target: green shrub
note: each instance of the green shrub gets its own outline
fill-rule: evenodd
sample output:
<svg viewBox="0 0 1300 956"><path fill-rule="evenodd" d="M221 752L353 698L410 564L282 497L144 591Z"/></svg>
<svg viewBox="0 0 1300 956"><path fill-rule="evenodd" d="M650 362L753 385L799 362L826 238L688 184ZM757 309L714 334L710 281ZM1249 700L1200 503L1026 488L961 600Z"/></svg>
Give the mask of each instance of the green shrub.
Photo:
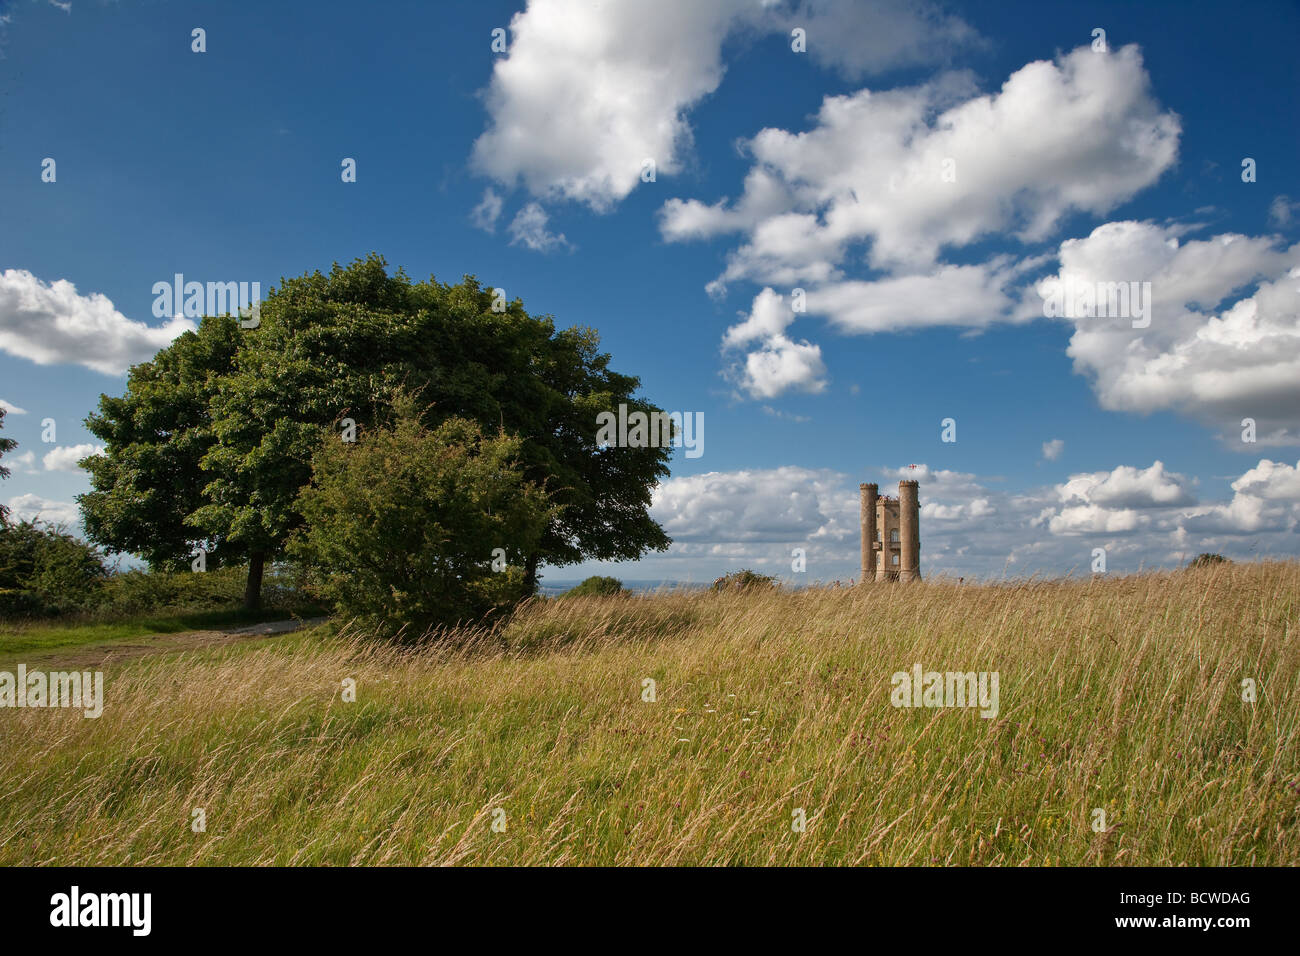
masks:
<svg viewBox="0 0 1300 956"><path fill-rule="evenodd" d="M98 602L100 589L108 575L103 556L97 549L65 531L62 527L44 523L22 521L16 524L0 523L0 613L8 617L41 617L68 613L93 607Z"/></svg>
<svg viewBox="0 0 1300 956"><path fill-rule="evenodd" d="M561 597L580 596L613 596L627 593L619 579L608 576L590 576L574 587L565 592Z"/></svg>
<svg viewBox="0 0 1300 956"><path fill-rule="evenodd" d="M186 571L172 572L131 570L112 575L104 584L97 610L110 615L128 615L151 612L179 610L209 610L236 606L241 604L246 573L243 569L231 567L200 572Z"/></svg>
<svg viewBox="0 0 1300 956"><path fill-rule="evenodd" d="M749 590L770 589L776 587L776 580L773 576L760 574L748 569L743 569L726 574L712 583L711 590L715 592L738 590Z"/></svg>
<svg viewBox="0 0 1300 956"><path fill-rule="evenodd" d="M1208 567L1226 563L1233 563L1221 554L1213 553L1201 553L1189 563L1188 568L1197 568Z"/></svg>
<svg viewBox="0 0 1300 956"><path fill-rule="evenodd" d="M395 424L364 432L355 443L344 443L328 428L313 461L313 480L299 495L298 507L306 523L291 541L289 551L309 572L313 589L343 615L390 634L402 629L415 636L440 625L477 622L528 595L521 564L525 555L534 550L554 512L541 488L525 481L516 461L522 442L509 436L485 437L475 423L453 418L431 431L420 424L411 399L402 397L396 403Z"/></svg>

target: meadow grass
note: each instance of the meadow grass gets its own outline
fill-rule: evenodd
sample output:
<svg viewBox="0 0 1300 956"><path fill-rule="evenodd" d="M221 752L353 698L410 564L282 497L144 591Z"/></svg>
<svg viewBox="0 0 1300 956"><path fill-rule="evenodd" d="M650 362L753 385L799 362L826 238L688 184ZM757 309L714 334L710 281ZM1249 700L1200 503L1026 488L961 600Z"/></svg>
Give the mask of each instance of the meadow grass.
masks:
<svg viewBox="0 0 1300 956"><path fill-rule="evenodd" d="M213 610L162 612L155 614L101 618L88 614L84 620L71 620L8 622L0 621L0 664L19 663L28 655L47 655L51 652L89 645L109 645L150 635L168 634L285 619L291 617L291 612L283 609L251 610L233 608Z"/></svg>
<svg viewBox="0 0 1300 956"><path fill-rule="evenodd" d="M324 629L204 652L139 659L109 671L103 717L53 710L0 710L0 864L514 864L1293 865L1300 862L1300 644L1300 564L1276 562L1093 580L974 585L944 581L793 592L691 593L536 602L493 633L457 633L405 647ZM998 671L1001 713L984 720L975 709L902 709L890 705L891 676L919 662L925 670ZM1258 700L1243 702L1243 678L1257 682ZM356 680L356 702L343 700L343 679ZM196 808L206 811L206 832L191 829ZM643 701L644 679L656 681L656 701Z"/></svg>

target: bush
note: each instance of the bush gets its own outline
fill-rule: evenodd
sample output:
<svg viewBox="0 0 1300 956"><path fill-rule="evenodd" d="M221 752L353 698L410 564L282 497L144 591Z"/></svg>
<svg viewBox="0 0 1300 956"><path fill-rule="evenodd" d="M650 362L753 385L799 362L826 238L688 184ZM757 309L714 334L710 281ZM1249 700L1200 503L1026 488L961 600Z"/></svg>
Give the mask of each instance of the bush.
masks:
<svg viewBox="0 0 1300 956"><path fill-rule="evenodd" d="M1232 562L1221 554L1213 553L1201 553L1189 563L1188 568L1197 568L1208 567Z"/></svg>
<svg viewBox="0 0 1300 956"><path fill-rule="evenodd" d="M439 625L481 621L495 610L527 597L522 558L536 547L554 512L542 490L525 480L515 461L522 443L504 434L488 439L473 422L453 418L431 431L420 424L412 400L399 396L394 425L364 432L355 443L340 442L335 431L324 429L322 443L313 460L313 479L297 499L305 524L290 542L289 552L307 568L314 591L345 615L390 634L404 628L417 635ZM500 548L515 566L502 566Z"/></svg>
<svg viewBox="0 0 1300 956"><path fill-rule="evenodd" d="M91 608L99 602L101 586L109 574L103 556L96 548L68 533L61 526L23 521L16 524L0 523L0 613L7 617L39 617L57 615Z"/></svg>
<svg viewBox="0 0 1300 956"><path fill-rule="evenodd" d="M711 587L712 591L716 592L740 590L750 590L771 589L776 587L776 581L773 576L760 574L748 569L744 569L737 571L731 572L714 581Z"/></svg>
<svg viewBox="0 0 1300 956"><path fill-rule="evenodd" d="M619 579L608 576L591 576L582 581L578 585L564 593L561 597L580 596L613 596L627 593Z"/></svg>

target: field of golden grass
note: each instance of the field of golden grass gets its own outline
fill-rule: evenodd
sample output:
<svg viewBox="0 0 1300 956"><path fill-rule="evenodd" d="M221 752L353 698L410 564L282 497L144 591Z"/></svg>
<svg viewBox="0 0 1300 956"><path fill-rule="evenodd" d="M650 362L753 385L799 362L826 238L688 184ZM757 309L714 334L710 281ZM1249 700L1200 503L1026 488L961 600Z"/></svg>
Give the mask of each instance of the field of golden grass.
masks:
<svg viewBox="0 0 1300 956"><path fill-rule="evenodd" d="M773 593L689 593L537 602L496 632L402 648L324 629L207 652L156 656L108 669L102 718L61 710L0 709L0 864L117 864L1039 865L1300 864L1300 563L1247 564L1110 579L975 585L946 582ZM895 708L890 676L918 665L934 671L998 671L1000 711L992 720L969 708ZM1255 702L1242 700L1247 677L1259 688ZM344 679L355 680L356 702L345 701Z"/></svg>

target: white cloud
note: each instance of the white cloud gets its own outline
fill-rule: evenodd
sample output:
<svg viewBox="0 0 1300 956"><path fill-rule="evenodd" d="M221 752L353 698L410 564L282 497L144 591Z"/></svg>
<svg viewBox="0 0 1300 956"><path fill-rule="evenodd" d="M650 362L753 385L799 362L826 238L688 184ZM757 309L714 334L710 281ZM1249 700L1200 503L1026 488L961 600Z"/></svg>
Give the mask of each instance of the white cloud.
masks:
<svg viewBox="0 0 1300 956"><path fill-rule="evenodd" d="M660 210L659 223L662 236L669 241L705 239L721 234L751 229L770 217L777 216L789 210L794 202L791 191L776 174L757 166L747 174L741 200L731 209L724 200L712 205L706 205L696 200L669 199Z"/></svg>
<svg viewBox="0 0 1300 956"><path fill-rule="evenodd" d="M1184 475L1166 471L1163 462L1155 461L1150 467L1140 470L1131 466L1119 466L1111 471L1072 475L1068 481L1056 487L1061 502L1078 502L1112 508L1157 508L1195 504L1195 497L1191 489L1192 482Z"/></svg>
<svg viewBox="0 0 1300 956"><path fill-rule="evenodd" d="M941 265L926 273L864 281L850 280L828 283L807 291L807 313L827 317L833 326L844 333L872 333L943 325L982 328L997 322L1030 320L1041 316L1041 300L1029 298L1025 289L1015 287L1027 264L1014 262L1008 257L998 257L987 263L972 265Z"/></svg>
<svg viewBox="0 0 1300 956"><path fill-rule="evenodd" d="M533 251L546 252L571 246L564 235L551 233L548 229L548 216L540 204L533 202L521 208L509 226L512 245L523 244Z"/></svg>
<svg viewBox="0 0 1300 956"><path fill-rule="evenodd" d="M0 399L0 409L3 409L7 414L18 415L23 415L28 414L27 410L3 399Z"/></svg>
<svg viewBox="0 0 1300 956"><path fill-rule="evenodd" d="M57 280L48 284L23 269L0 272L0 350L42 365L61 363L77 364L108 375L122 375L131 365L146 361L180 334L196 327L191 320L178 316L158 328L127 318L115 309L110 299L101 294L80 295L71 281Z"/></svg>
<svg viewBox="0 0 1300 956"><path fill-rule="evenodd" d="M1191 512L1186 522L1188 529L1197 532L1222 535L1229 538L1274 533L1294 533L1300 523L1300 461L1295 467L1262 458L1259 463L1233 482L1234 498L1226 504L1216 504Z"/></svg>
<svg viewBox="0 0 1300 956"><path fill-rule="evenodd" d="M804 341L796 342L782 336L776 336L765 341L761 349L747 354L739 374L740 386L754 398L771 399L790 391L820 393L826 386L826 369L821 357L820 347Z"/></svg>
<svg viewBox="0 0 1300 956"><path fill-rule="evenodd" d="M484 192L482 200L471 212L471 221L474 226L490 233L495 231L495 226L503 208L503 199L496 191L489 187Z"/></svg>
<svg viewBox="0 0 1300 956"><path fill-rule="evenodd" d="M723 348L732 348L744 346L756 341L765 341L781 335L793 320L794 314L782 295L770 288L765 288L753 300L750 312L742 322L727 329L723 338Z"/></svg>
<svg viewBox="0 0 1300 956"><path fill-rule="evenodd" d="M72 502L64 502L47 499L31 493L10 497L8 505L11 512L11 520L41 521L56 525L64 525L71 528L79 525L80 517L77 505Z"/></svg>
<svg viewBox="0 0 1300 956"><path fill-rule="evenodd" d="M1048 526L1051 533L1059 535L1093 533L1129 533L1150 522L1149 517L1140 515L1132 509L1110 509L1094 504L1068 506L1049 519Z"/></svg>
<svg viewBox="0 0 1300 956"><path fill-rule="evenodd" d="M472 162L479 171L510 187L521 182L536 198L576 200L602 212L624 198L642 182L643 161L654 159L657 177L681 171L694 139L688 118L691 108L717 89L725 73L721 53L724 42L738 30L757 36L776 31L786 40L782 58L797 56L788 49L790 28L801 25L808 31L811 57L850 76L938 60L975 38L974 31L959 18L943 14L934 4L890 0L805 0L797 5L749 0L633 0L596 4L583 0L531 0L510 22L508 54L498 56L485 97L490 122L473 149Z"/></svg>
<svg viewBox="0 0 1300 956"><path fill-rule="evenodd" d="M1065 444L1064 440L1060 439L1052 439L1042 444L1042 457L1046 460L1051 461L1055 461L1059 459L1064 450Z"/></svg>
<svg viewBox="0 0 1300 956"><path fill-rule="evenodd" d="M104 454L104 446L86 443L72 446L59 446L44 455L42 461L46 471L79 471L77 463L88 456Z"/></svg>
<svg viewBox="0 0 1300 956"><path fill-rule="evenodd" d="M684 544L707 543L711 546L763 542L801 542L820 538L847 539L857 526L843 523L845 489L837 472L788 466L775 469L716 472L669 479L656 488L651 512L675 541Z"/></svg>
<svg viewBox="0 0 1300 956"><path fill-rule="evenodd" d="M1293 501L1300 502L1300 461L1294 466L1263 459L1231 484L1235 492L1264 499Z"/></svg>
<svg viewBox="0 0 1300 956"><path fill-rule="evenodd" d="M1052 62L1032 62L1011 75L997 93L979 95L966 74L947 74L921 86L825 98L813 129L798 133L769 127L745 144L756 162L739 201L706 206L694 201L670 201L661 212L661 230L667 240L709 235L729 228L746 232L746 243L733 253L714 290L737 278L782 285L798 281L822 282L837 278L850 246L869 241L869 261L874 267L905 273L931 270L944 246L964 246L997 231L1012 231L1028 242L1044 239L1066 213L1076 210L1102 214L1157 180L1176 161L1181 122L1156 104L1136 45L1105 55L1081 48ZM954 181L944 181L948 159Z"/></svg>
<svg viewBox="0 0 1300 956"><path fill-rule="evenodd" d="M685 114L691 105L715 90L722 76L721 46L733 20L750 5L742 0L627 2L593 5L585 0L530 0L526 10L515 14L509 26L509 52L497 60L485 98L491 122L474 146L473 162L480 171L511 187L520 180L535 197L572 199L604 211L640 184L643 160L654 159L657 174L676 172L691 138Z"/></svg>
<svg viewBox="0 0 1300 956"><path fill-rule="evenodd" d="M728 375L750 396L757 399L771 399L790 391L818 393L826 388L826 371L819 346L803 341L794 341L783 333L794 317L783 297L767 287L753 301L750 314L740 323L728 329L723 340L724 350L737 349L757 342L760 347L747 353L742 360L729 368Z"/></svg>
<svg viewBox="0 0 1300 956"><path fill-rule="evenodd" d="M1242 417L1257 419L1260 443L1300 443L1300 245L1282 249L1275 238L1226 234L1203 240L1181 241L1179 228L1132 221L1106 223L1086 237L1062 243L1059 254L1061 269L1053 280L1072 283L1151 282L1150 326L1136 330L1130 317L1069 316L1075 327L1068 349L1076 370L1089 378L1103 408L1144 413L1172 408L1217 426L1225 432L1239 435ZM1231 299L1257 282L1254 293L1242 298Z"/></svg>

